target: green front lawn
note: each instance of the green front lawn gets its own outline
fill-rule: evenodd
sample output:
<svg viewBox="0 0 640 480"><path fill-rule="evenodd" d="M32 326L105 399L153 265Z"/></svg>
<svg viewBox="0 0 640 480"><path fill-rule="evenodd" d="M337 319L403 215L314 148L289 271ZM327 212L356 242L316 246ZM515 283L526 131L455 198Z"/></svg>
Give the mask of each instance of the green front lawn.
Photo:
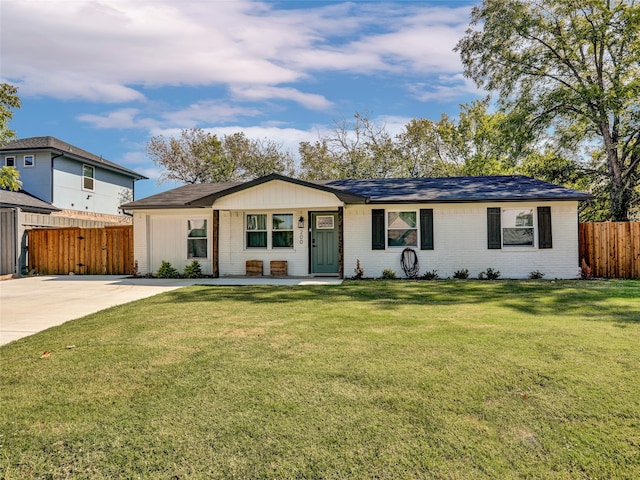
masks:
<svg viewBox="0 0 640 480"><path fill-rule="evenodd" d="M362 281L330 287L196 287L186 288L94 314L0 348L0 478L431 478L640 479L640 281L547 282L482 281Z"/></svg>

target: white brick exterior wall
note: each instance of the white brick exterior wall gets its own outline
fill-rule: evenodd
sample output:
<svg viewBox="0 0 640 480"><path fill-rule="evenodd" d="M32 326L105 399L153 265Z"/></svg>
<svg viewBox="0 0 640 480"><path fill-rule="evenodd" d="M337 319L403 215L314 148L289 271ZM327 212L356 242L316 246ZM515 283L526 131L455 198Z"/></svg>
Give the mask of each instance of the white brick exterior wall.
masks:
<svg viewBox="0 0 640 480"><path fill-rule="evenodd" d="M577 202L565 202L493 203L414 205L354 205L345 207L344 232L344 262L345 277L352 276L358 258L365 272L365 277L380 277L383 270L388 268L395 271L399 277L404 276L400 263L402 247L388 247L384 250L371 250L371 209L383 208L387 211L418 211L422 208L434 208L434 250L422 250L415 248L419 261L421 275L426 271L437 270L441 278L452 277L456 270L468 269L471 278L490 267L501 271L501 278L527 278L530 272L537 270L545 274L545 279L562 278L576 278L578 274L578 231ZM487 207L514 208L533 208L535 216L537 206L551 206L553 249L537 249L537 218L534 219L535 231L535 247L506 247L494 250L487 249Z"/></svg>
<svg viewBox="0 0 640 480"><path fill-rule="evenodd" d="M468 269L472 278L488 268L500 270L502 278L527 278L530 272L537 270L545 274L545 279L564 278L576 278L578 274L578 232L577 201L562 202L384 205L349 205L344 207L344 277L351 277L357 260L361 263L367 277L380 277L384 269L394 270L399 277L404 276L400 263L402 247L388 247L384 250L371 250L371 211L375 208L383 208L387 211L415 211L418 215L420 208L433 208L434 250L419 250L419 243L415 250L418 255L421 275L426 271L437 270L441 278L451 277L456 270ZM335 206L326 205L326 209L314 207L234 210L221 210L219 218L219 275L245 275L245 260L263 260L264 274L269 275L269 261L274 260L287 260L289 276L306 276L309 271L308 211L336 211ZM201 218L208 219L209 235L209 258L199 260L205 274L212 274L213 213L210 209L136 210L134 217L134 254L141 274L155 273L163 260L168 261L181 272L192 260L187 258L187 220ZM534 210L535 242L534 247L506 247L494 250L487 249L487 207L514 208L530 208ZM292 213L294 217L294 247L290 249L246 249L245 244L245 213ZM551 207L553 249L538 249L537 206ZM297 226L299 216L304 218L305 228L300 230Z"/></svg>

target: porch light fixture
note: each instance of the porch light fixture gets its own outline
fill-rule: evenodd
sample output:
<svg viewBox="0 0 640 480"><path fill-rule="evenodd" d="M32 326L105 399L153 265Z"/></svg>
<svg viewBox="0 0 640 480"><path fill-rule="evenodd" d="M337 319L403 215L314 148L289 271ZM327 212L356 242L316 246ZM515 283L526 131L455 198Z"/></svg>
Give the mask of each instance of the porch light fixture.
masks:
<svg viewBox="0 0 640 480"><path fill-rule="evenodd" d="M304 217L302 216L300 216L298 222L298 228L302 229L303 227L304 229Z"/></svg>

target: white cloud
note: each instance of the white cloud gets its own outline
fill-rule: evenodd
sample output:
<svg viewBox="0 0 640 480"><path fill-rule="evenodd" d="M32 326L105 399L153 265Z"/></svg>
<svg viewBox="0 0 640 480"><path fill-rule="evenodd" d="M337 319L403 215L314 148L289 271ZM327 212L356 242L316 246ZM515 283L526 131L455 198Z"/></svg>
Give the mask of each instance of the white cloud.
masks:
<svg viewBox="0 0 640 480"><path fill-rule="evenodd" d="M177 125L183 128L191 128L205 124L213 124L226 123L230 121L236 120L241 117L254 117L261 113L259 109L247 107L234 106L227 103L215 100L207 100L194 103L178 111L162 113L163 120L162 124L167 125Z"/></svg>
<svg viewBox="0 0 640 480"><path fill-rule="evenodd" d="M238 99L250 101L256 101L274 99L280 99L292 101L312 110L326 110L332 106L332 103L323 96L318 94L305 93L293 88L284 88L268 86L246 86L235 86L231 88L231 93Z"/></svg>
<svg viewBox="0 0 640 480"><path fill-rule="evenodd" d="M461 74L454 75L442 75L438 77L437 82L429 83L418 83L410 85L407 88L415 98L423 102L434 101L445 103L463 97L471 95L484 96L488 93L477 88L473 81L465 77Z"/></svg>
<svg viewBox="0 0 640 480"><path fill-rule="evenodd" d="M78 116L78 120L90 124L96 128L105 129L134 128L148 127L152 124L147 122L147 125L143 125L145 122L137 118L139 113L139 109L130 108L112 111L105 115L86 114Z"/></svg>
<svg viewBox="0 0 640 480"><path fill-rule="evenodd" d="M277 4L252 0L239 0L222 2L158 0L143 2L124 0L53 0L41 1L3 0L2 29L3 76L18 84L25 95L44 95L62 99L76 98L107 102L127 102L143 100L142 88L157 86L192 86L229 85L234 94L244 99L294 101L312 110L324 110L332 104L324 95L303 92L301 88L281 86L313 81L312 72L333 71L352 73L383 72L408 72L453 73L460 70L458 55L451 51L466 26L469 11L467 7L449 8L410 3L346 3L278 9Z"/></svg>

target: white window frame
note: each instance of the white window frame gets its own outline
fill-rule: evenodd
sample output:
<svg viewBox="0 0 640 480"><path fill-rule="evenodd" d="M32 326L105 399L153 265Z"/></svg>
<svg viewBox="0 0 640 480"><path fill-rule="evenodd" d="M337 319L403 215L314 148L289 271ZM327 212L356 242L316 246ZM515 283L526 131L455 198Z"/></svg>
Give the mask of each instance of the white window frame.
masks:
<svg viewBox="0 0 640 480"><path fill-rule="evenodd" d="M420 232L419 225L419 215L417 210L387 210L385 217L385 224L386 244L387 248L403 248L412 247L419 248L420 242L419 236ZM407 213L413 213L415 216L415 227L410 229L406 229L390 228L389 221L389 216L394 213L396 214ZM415 244L406 245L390 245L390 238L389 234L390 230L410 230L415 231Z"/></svg>
<svg viewBox="0 0 640 480"><path fill-rule="evenodd" d="M35 155L31 154L28 154L23 156L23 166L26 168L31 168L35 166ZM27 164L27 158L30 158L31 160L30 164Z"/></svg>
<svg viewBox="0 0 640 480"><path fill-rule="evenodd" d="M269 215L265 213L246 213L244 216L244 232L245 249L252 250L265 250L269 248ZM262 233L265 233L265 246L248 246L248 233ZM249 229L248 226L250 216L265 216L265 229Z"/></svg>
<svg viewBox="0 0 640 480"><path fill-rule="evenodd" d="M96 171L95 167L87 164L83 164L82 169L82 190L94 192L95 190L95 171ZM88 168L92 169L93 174L92 178L85 175L85 169ZM92 187L90 188L86 186L85 181L87 179L91 179L92 183Z"/></svg>
<svg viewBox="0 0 640 480"><path fill-rule="evenodd" d="M207 218L203 217L193 217L187 219L186 225L186 229L187 249L186 256L188 260L207 260L209 257L209 223ZM198 240L205 240L205 256L201 257L192 255L189 248L189 240L193 241ZM204 222L203 228L205 233L204 236L191 236L190 234L192 230L199 230L201 229L191 228L190 230L190 222Z"/></svg>
<svg viewBox="0 0 640 480"><path fill-rule="evenodd" d="M271 237L272 249L282 250L285 249L289 250L294 248L295 241L294 236L294 217L293 213L272 213L271 216L272 221L271 222ZM273 237L275 233L281 233L285 232L291 232L291 246L279 246L277 247L273 246L274 242L273 241ZM291 228L284 229L278 229L274 228L273 222L276 215L285 215L291 217Z"/></svg>
<svg viewBox="0 0 640 480"><path fill-rule="evenodd" d="M10 167L16 167L16 157L14 156L6 156L5 159L4 165ZM14 165L8 165L8 161L11 160L13 164Z"/></svg>
<svg viewBox="0 0 640 480"><path fill-rule="evenodd" d="M267 250L272 251L293 250L295 247L295 227L294 223L295 217L293 212L277 212L267 213L245 212L243 219L244 224L243 228L244 232L244 246L245 250L253 251L258 250ZM248 216L257 216L259 215L264 215L266 219L266 230L248 230ZM248 246L247 234L251 232L262 232L266 233L266 246ZM274 233L280 233L282 232L291 232L291 246L274 246L273 238ZM275 229L273 225L274 217L279 215L287 215L291 217L291 229Z"/></svg>
<svg viewBox="0 0 640 480"><path fill-rule="evenodd" d="M536 210L534 207L512 208L501 208L501 227L502 247L508 249L521 248L530 249L536 247L537 229L536 214ZM505 238L509 235L505 235L505 229L514 230L526 230L531 232L531 243L529 244L505 243ZM517 225L517 217L522 216L517 214L512 225L507 225L507 219L517 212L520 214L531 211L531 225Z"/></svg>

